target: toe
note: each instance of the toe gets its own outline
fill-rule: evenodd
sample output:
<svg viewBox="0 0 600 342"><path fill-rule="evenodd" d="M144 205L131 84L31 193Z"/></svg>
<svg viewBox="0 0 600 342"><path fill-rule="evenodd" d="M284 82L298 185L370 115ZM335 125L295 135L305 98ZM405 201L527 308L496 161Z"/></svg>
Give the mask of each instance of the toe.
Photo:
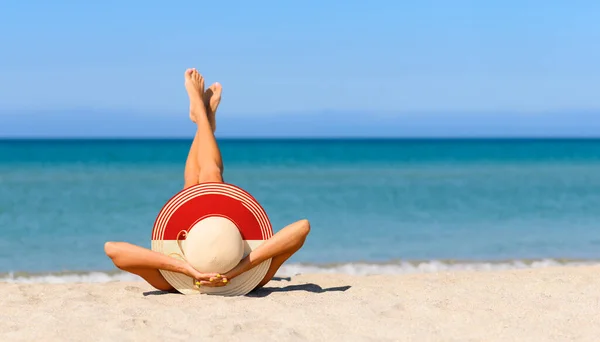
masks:
<svg viewBox="0 0 600 342"><path fill-rule="evenodd" d="M213 83L209 88L212 94L219 94L221 90L221 85L217 82L215 83Z"/></svg>
<svg viewBox="0 0 600 342"><path fill-rule="evenodd" d="M203 76L199 73L198 74L198 79L200 87L201 90L204 91L204 80Z"/></svg>
<svg viewBox="0 0 600 342"><path fill-rule="evenodd" d="M187 70L186 68L185 75L186 77L191 76L191 75L193 71L193 69L188 68Z"/></svg>
<svg viewBox="0 0 600 342"><path fill-rule="evenodd" d="M216 94L217 96L221 96L220 95L222 91L222 87L220 83L216 82L213 86L214 86L213 90L214 94Z"/></svg>

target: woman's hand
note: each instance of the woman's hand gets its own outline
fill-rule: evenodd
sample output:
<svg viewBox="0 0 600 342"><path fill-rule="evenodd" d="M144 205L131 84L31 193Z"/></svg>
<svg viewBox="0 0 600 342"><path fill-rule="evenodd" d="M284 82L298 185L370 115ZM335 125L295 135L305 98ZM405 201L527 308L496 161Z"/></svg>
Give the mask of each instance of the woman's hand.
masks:
<svg viewBox="0 0 600 342"><path fill-rule="evenodd" d="M217 273L204 273L200 272L194 268L188 263L186 263L186 269L185 274L193 278L194 280L194 285L198 287L201 286L212 287L216 287L225 286L229 283L229 279L226 277Z"/></svg>
<svg viewBox="0 0 600 342"><path fill-rule="evenodd" d="M229 280L225 277L219 274L200 274L200 276L195 278L194 284L198 287L220 287L225 286L229 284Z"/></svg>

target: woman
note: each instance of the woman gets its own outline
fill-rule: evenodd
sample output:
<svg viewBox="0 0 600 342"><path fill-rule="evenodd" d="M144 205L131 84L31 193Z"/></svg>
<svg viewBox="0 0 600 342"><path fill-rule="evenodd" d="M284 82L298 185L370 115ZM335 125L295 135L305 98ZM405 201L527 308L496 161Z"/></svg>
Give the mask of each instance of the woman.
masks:
<svg viewBox="0 0 600 342"><path fill-rule="evenodd" d="M267 259L272 259L268 272L257 288L263 286L271 280L281 265L297 251L301 248L310 230L310 226L308 220L301 220L284 228L248 255L235 267L230 271L224 274L202 273L195 269L188 263L151 250L123 242L106 242L105 251L119 269L135 274L141 277L158 290L167 291L174 291L173 287L168 283L158 270L163 270L182 273L195 279L198 286L226 286L230 280L260 264ZM185 73L185 87L188 93L190 102L190 118L197 126L197 131L189 152L184 173L184 189L197 184L207 182L223 182L222 172L223 166L220 152L214 134L216 127L215 116L217 108L220 102L222 89L219 83L214 84L205 92L203 78L196 69L188 69Z"/></svg>

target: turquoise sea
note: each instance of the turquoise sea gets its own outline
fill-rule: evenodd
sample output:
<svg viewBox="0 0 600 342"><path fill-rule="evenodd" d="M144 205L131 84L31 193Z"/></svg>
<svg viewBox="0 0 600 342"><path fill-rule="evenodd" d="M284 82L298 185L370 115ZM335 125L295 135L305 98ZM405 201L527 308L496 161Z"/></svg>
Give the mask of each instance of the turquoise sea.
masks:
<svg viewBox="0 0 600 342"><path fill-rule="evenodd" d="M483 269L533 267L570 263L593 263L600 259L600 140L224 140L220 141L225 165L225 180L247 190L264 206L276 230L298 219L307 218L312 222L312 231L304 247L282 270L282 275L306 272L387 273L424 272L448 269ZM182 187L183 168L191 140L3 140L0 144L0 281L101 281L130 278L116 271L103 253L103 242L111 240L127 241L149 247L151 229L155 218L164 203Z"/></svg>

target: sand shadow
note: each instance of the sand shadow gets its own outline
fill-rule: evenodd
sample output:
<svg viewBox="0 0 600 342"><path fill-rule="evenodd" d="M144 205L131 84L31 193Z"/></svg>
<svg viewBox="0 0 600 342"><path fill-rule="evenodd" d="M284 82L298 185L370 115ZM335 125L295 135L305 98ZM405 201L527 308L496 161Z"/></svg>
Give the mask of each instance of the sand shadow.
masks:
<svg viewBox="0 0 600 342"><path fill-rule="evenodd" d="M180 294L179 292L175 291L170 291L152 290L154 291L149 291L143 292L143 296L152 296L159 295L176 294Z"/></svg>
<svg viewBox="0 0 600 342"><path fill-rule="evenodd" d="M283 287L264 287L256 290L248 294L247 297L256 297L261 298L269 296L273 293L280 292L286 292L301 291L315 293L319 294L329 292L344 292L351 288L351 286L341 286L337 287L325 288L325 289L318 285L313 283L306 283L308 284L290 285Z"/></svg>
<svg viewBox="0 0 600 342"><path fill-rule="evenodd" d="M344 292L351 288L351 286L345 286L326 288L324 289L319 285L312 283L306 283L308 284L290 285L283 287L263 287L253 291L245 296L249 297L262 298L277 292L286 292L301 291L315 293L319 294L329 292ZM166 291L155 290L143 292L143 296L149 296L173 294L181 294L176 291ZM273 277L271 281L291 281L291 277Z"/></svg>
<svg viewBox="0 0 600 342"><path fill-rule="evenodd" d="M287 282L291 281L291 277L274 277L270 280L273 281L289 281Z"/></svg>

